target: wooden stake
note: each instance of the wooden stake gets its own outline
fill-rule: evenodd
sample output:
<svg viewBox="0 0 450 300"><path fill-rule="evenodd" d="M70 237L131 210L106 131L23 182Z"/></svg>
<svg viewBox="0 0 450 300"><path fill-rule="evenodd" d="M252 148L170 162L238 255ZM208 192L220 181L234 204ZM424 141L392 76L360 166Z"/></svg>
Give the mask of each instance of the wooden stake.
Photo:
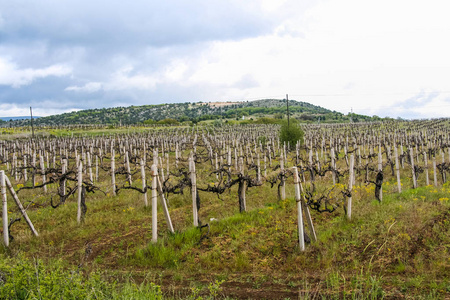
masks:
<svg viewBox="0 0 450 300"><path fill-rule="evenodd" d="M437 179L437 173L436 162L436 158L434 154L432 162L433 164L434 185L436 187L438 186Z"/></svg>
<svg viewBox="0 0 450 300"><path fill-rule="evenodd" d="M2 199L2 210L3 230L3 238L5 246L7 247L9 246L9 242L8 215L7 200L6 191L6 178L5 171L1 170L0 173L0 183Z"/></svg>
<svg viewBox="0 0 450 300"><path fill-rule="evenodd" d="M128 150L125 154L125 160L127 172L127 179L130 186L132 185L132 180L130 167L129 158Z"/></svg>
<svg viewBox="0 0 450 300"><path fill-rule="evenodd" d="M157 242L157 190L157 178L158 174L157 165L153 164L151 168L152 184L152 242L155 243Z"/></svg>
<svg viewBox="0 0 450 300"><path fill-rule="evenodd" d="M6 183L6 184L11 195L15 201L28 225L30 229L35 236L38 236L38 233L34 227L26 212L26 211L20 201L8 177L6 176L5 175Z"/></svg>
<svg viewBox="0 0 450 300"><path fill-rule="evenodd" d="M77 221L79 225L81 222L81 210L82 192L82 176L83 164L81 160L79 161L78 170L78 198L77 205L78 203L77 217Z"/></svg>
<svg viewBox="0 0 450 300"><path fill-rule="evenodd" d="M284 165L284 159L283 154L281 154L280 159L280 167L282 175L281 178L281 200L285 200L286 196L285 187L284 170L285 172Z"/></svg>
<svg viewBox="0 0 450 300"><path fill-rule="evenodd" d="M168 209L167 204L163 191L160 179L159 180L159 176L156 177L157 181L157 186L158 192L160 196L161 206L162 206L168 228L171 233L175 233L174 230L170 215Z"/></svg>
<svg viewBox="0 0 450 300"><path fill-rule="evenodd" d="M239 183L238 189L239 197L239 203L240 211L241 213L247 211L246 206L246 181L242 179L241 179ZM238 164L239 172L242 177L244 177L245 174L244 169L243 157L239 157Z"/></svg>
<svg viewBox="0 0 450 300"><path fill-rule="evenodd" d="M350 194L350 195L347 200L347 217L350 221L351 218L352 206L352 197L351 195L353 186L353 182L354 164L354 155L352 154L350 155L349 178L348 190ZM381 191L380 193L380 198L381 196Z"/></svg>
<svg viewBox="0 0 450 300"><path fill-rule="evenodd" d="M400 194L402 190L401 187L401 182L399 166L399 161L398 156L397 145L394 145L394 149L395 163L396 173L397 179L397 183L398 191Z"/></svg>
<svg viewBox="0 0 450 300"><path fill-rule="evenodd" d="M383 171L382 156L381 148L381 144L379 144L378 149L378 172L382 172ZM379 193L379 201L382 202L383 196L383 190L381 185Z"/></svg>
<svg viewBox="0 0 450 300"><path fill-rule="evenodd" d="M42 155L40 155L40 163L42 179L42 183L45 184L46 180L45 170L44 159ZM43 186L44 192L45 193L47 193L47 186L45 185Z"/></svg>
<svg viewBox="0 0 450 300"><path fill-rule="evenodd" d="M417 180L415 171L414 158L413 152L413 148L412 147L409 149L410 151L411 167L412 171L413 187L413 188L417 188Z"/></svg>
<svg viewBox="0 0 450 300"><path fill-rule="evenodd" d="M335 160L335 156L334 147L331 147L330 151L331 153L331 162L332 174L333 186L336 185L336 171L335 166L336 168Z"/></svg>
<svg viewBox="0 0 450 300"><path fill-rule="evenodd" d="M297 205L297 211L298 223L297 221L298 229L298 235L299 245L300 251L305 251L304 230L303 218L302 209L301 199L300 186L300 182L297 170L297 167L293 167L295 190L295 198Z"/></svg>
<svg viewBox="0 0 450 300"><path fill-rule="evenodd" d="M93 179L92 166L91 156L90 152L87 152L87 157L88 169L90 182L93 183Z"/></svg>
<svg viewBox="0 0 450 300"><path fill-rule="evenodd" d="M113 196L116 196L116 189L115 172L115 153L114 149L112 149L111 156L111 178L112 192Z"/></svg>
<svg viewBox="0 0 450 300"><path fill-rule="evenodd" d="M198 225L198 218L197 197L197 192L195 163L192 154L189 159L189 168L192 186L191 187L192 198L193 208L193 224L196 228Z"/></svg>
<svg viewBox="0 0 450 300"><path fill-rule="evenodd" d="M144 193L144 204L146 208L148 205L148 201L146 187L146 178L145 169L144 160L141 158L140 162L141 166L141 172L142 184L142 188L145 192Z"/></svg>
<svg viewBox="0 0 450 300"><path fill-rule="evenodd" d="M427 155L426 151L423 151L424 164L425 164L424 168L425 170L426 186L430 185L429 184L429 179L428 166L428 162Z"/></svg>

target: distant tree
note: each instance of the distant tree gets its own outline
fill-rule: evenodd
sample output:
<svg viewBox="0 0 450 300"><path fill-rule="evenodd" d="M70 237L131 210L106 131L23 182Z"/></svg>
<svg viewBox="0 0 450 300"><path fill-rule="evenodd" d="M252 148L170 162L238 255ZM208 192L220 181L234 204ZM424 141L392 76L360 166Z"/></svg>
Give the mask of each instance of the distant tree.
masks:
<svg viewBox="0 0 450 300"><path fill-rule="evenodd" d="M180 123L176 120L171 118L167 118L162 120L161 120L157 122L158 124L173 125L177 125Z"/></svg>
<svg viewBox="0 0 450 300"><path fill-rule="evenodd" d="M275 119L283 119L284 118L284 114L280 113L275 113L274 116Z"/></svg>
<svg viewBox="0 0 450 300"><path fill-rule="evenodd" d="M190 119L186 116L182 116L178 118L179 123L180 122L184 122L189 120Z"/></svg>
<svg viewBox="0 0 450 300"><path fill-rule="evenodd" d="M266 117L262 117L255 121L255 123L260 124L275 124L279 122L280 122L280 120L273 118Z"/></svg>
<svg viewBox="0 0 450 300"><path fill-rule="evenodd" d="M304 134L297 121L291 120L289 126L287 121L283 121L282 124L280 131L280 142L283 143L289 144L291 148L295 147L297 141L303 142L303 138Z"/></svg>

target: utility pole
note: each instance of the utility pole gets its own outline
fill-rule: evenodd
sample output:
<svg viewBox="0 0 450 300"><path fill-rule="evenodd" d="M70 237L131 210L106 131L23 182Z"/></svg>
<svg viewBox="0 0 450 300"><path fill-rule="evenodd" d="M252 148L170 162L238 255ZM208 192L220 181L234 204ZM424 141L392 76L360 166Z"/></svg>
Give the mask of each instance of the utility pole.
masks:
<svg viewBox="0 0 450 300"><path fill-rule="evenodd" d="M32 132L32 137L34 140L34 133L33 118L32 111L32 107L30 107L31 122Z"/></svg>
<svg viewBox="0 0 450 300"><path fill-rule="evenodd" d="M289 117L290 119L289 112L289 105L288 94L286 94L287 111L288 129L289 127L290 120Z"/></svg>

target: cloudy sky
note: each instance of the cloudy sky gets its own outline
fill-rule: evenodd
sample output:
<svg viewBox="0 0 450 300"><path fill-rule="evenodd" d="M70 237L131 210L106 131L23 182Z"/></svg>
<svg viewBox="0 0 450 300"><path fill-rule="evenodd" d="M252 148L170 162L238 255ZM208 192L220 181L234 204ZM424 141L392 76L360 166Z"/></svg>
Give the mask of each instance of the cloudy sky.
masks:
<svg viewBox="0 0 450 300"><path fill-rule="evenodd" d="M163 0L106 1L100 0L0 0L0 116L28 115L30 105L35 115L43 116L80 109L179 102L255 100L265 98L288 98L307 102L344 113L352 110L360 114L409 118L450 117L450 2L446 0L244 0Z"/></svg>

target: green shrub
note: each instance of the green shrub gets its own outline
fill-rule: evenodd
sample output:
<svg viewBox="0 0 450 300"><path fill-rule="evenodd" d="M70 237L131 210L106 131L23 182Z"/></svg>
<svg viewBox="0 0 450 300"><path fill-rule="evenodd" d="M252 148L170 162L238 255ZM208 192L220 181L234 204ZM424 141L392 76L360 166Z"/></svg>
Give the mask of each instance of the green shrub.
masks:
<svg viewBox="0 0 450 300"><path fill-rule="evenodd" d="M286 143L287 146L289 142L290 148L295 147L297 141L303 142L303 138L304 134L303 130L300 127L297 121L291 120L289 126L287 121L283 122L281 126L280 133L280 142L282 143Z"/></svg>
<svg viewBox="0 0 450 300"><path fill-rule="evenodd" d="M178 121L172 118L167 118L162 120L161 120L157 122L158 124L173 125L178 125L179 123Z"/></svg>
<svg viewBox="0 0 450 300"><path fill-rule="evenodd" d="M274 118L264 117L262 117L255 121L255 124L276 124L280 122L279 118L278 120Z"/></svg>
<svg viewBox="0 0 450 300"><path fill-rule="evenodd" d="M149 125L153 124L157 124L155 123L157 122L151 119L146 119L148 120L143 121L143 124Z"/></svg>

